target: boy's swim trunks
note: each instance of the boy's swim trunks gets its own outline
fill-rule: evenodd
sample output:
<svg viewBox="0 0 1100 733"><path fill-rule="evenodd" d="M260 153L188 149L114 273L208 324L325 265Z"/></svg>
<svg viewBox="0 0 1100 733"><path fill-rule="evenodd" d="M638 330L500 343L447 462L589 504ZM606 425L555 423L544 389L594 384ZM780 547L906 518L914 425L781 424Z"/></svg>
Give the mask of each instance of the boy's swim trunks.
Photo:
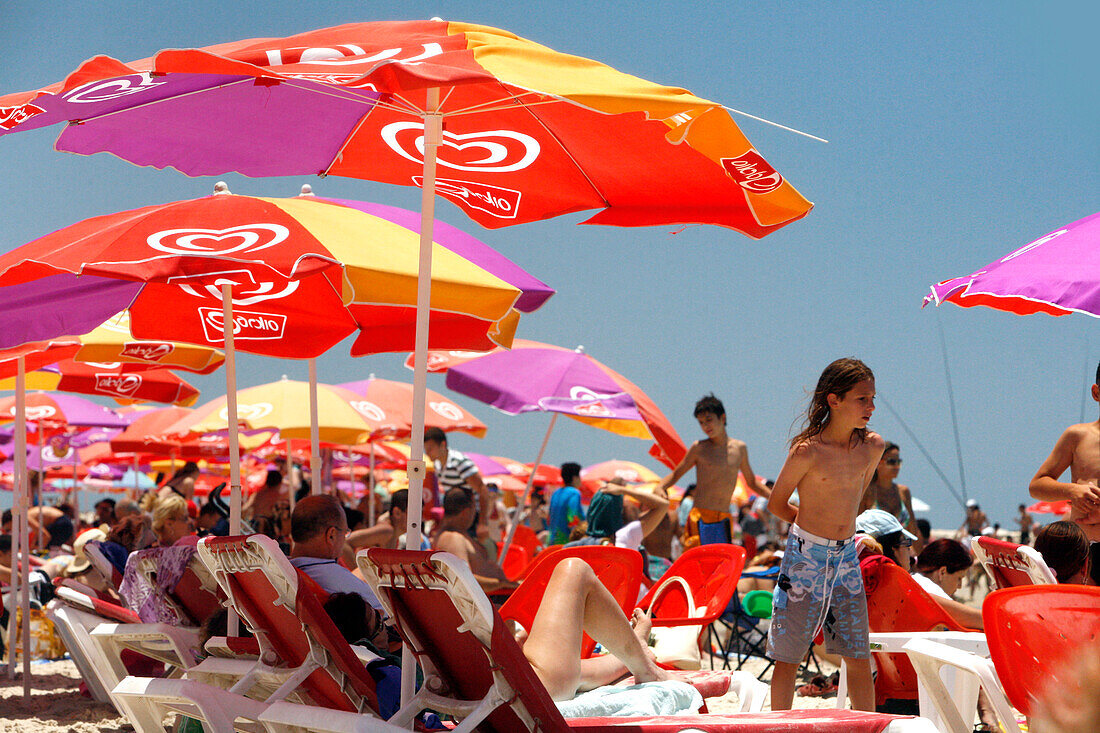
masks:
<svg viewBox="0 0 1100 733"><path fill-rule="evenodd" d="M866 598L858 562L856 542L851 538L840 541L817 537L792 524L781 565L773 600L773 613L766 652L771 659L791 663L801 663L819 628L823 627L827 652L861 660L869 657L868 627Z"/></svg>
<svg viewBox="0 0 1100 733"><path fill-rule="evenodd" d="M681 537L681 543L684 550L700 545L699 530L698 526L699 522L714 523L726 520L730 522L731 528L735 518L733 514L702 508L692 507L690 512Z"/></svg>

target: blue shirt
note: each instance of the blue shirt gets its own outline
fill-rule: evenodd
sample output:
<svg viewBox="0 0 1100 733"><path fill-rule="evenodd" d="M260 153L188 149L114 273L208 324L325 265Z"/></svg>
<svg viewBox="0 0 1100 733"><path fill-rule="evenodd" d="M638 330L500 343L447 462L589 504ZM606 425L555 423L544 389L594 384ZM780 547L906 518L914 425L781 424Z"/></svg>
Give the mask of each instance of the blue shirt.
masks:
<svg viewBox="0 0 1100 733"><path fill-rule="evenodd" d="M581 503L581 494L579 489L569 486L557 489L553 492L550 499L549 516L550 544L564 544L568 542L571 530L584 519Z"/></svg>

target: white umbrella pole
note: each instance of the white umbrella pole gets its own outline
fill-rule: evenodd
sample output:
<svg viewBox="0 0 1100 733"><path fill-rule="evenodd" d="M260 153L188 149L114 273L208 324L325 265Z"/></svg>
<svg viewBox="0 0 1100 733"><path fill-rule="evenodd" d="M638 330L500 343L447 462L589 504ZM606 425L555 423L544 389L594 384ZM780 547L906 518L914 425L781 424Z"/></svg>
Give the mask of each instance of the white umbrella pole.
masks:
<svg viewBox="0 0 1100 733"><path fill-rule="evenodd" d="M226 393L230 463L230 512L229 523L231 535L241 535L242 495L240 476L240 465L237 403L233 308L232 303L231 285L227 283L221 285L223 308L223 332L225 347ZM229 608L227 634L232 637L238 635L238 618L234 608Z"/></svg>
<svg viewBox="0 0 1100 733"><path fill-rule="evenodd" d="M375 451L373 441L370 443L369 464L369 471L367 479L368 503L368 526L372 527L375 523L375 512L374 503L375 499L374 484Z"/></svg>
<svg viewBox="0 0 1100 733"><path fill-rule="evenodd" d="M544 453L553 430L559 413L554 412L536 458L534 467L530 473L522 497L518 503L515 517L504 540L498 560L502 567L515 534L517 526L521 520L533 485L537 468L541 465Z"/></svg>
<svg viewBox="0 0 1100 733"><path fill-rule="evenodd" d="M31 670L30 666L31 648L30 643L29 586L30 552L28 515L30 504L29 496L30 485L26 459L26 426L25 381L25 359L21 356L18 360L17 383L17 419L20 424L17 430L17 459L19 463L22 486L21 509L18 514L23 539L19 589L22 618L23 680L23 694L26 701L30 696ZM9 649L9 655L14 658L15 643ZM40 544L42 533L41 526L38 533ZM43 524L39 515L39 525ZM39 435L42 428L39 423Z"/></svg>
<svg viewBox="0 0 1100 733"><path fill-rule="evenodd" d="M24 556L23 567L27 566L26 557L29 553L29 541L28 524L26 520L27 508L26 493L28 489L26 465L25 361L21 355L17 362L16 391L16 417L13 489L13 538L10 593L8 597L9 609L9 626L10 632L8 642L9 658L8 673L10 678L14 678L16 664L17 626L14 622L22 584L22 577L19 570L19 558Z"/></svg>
<svg viewBox="0 0 1100 733"><path fill-rule="evenodd" d="M134 497L135 499L140 496L140 487L138 475L138 463L137 454L134 454L132 461L133 481L134 487L133 485ZM174 464L173 466L172 472L174 475Z"/></svg>
<svg viewBox="0 0 1100 733"><path fill-rule="evenodd" d="M310 416L311 423L310 428L311 484L311 494L316 495L321 493L321 473L322 465L319 446L319 426L316 358L308 359L309 381Z"/></svg>
<svg viewBox="0 0 1100 733"><path fill-rule="evenodd" d="M429 321L436 165L437 151L442 135L442 118L438 111L439 89L435 87L427 89L425 122L421 222L414 359L413 406L410 447L411 451L408 466L409 489L406 549L419 550L421 544L423 509L423 482L426 470L423 448L426 396L427 354L429 339ZM407 644L402 654L401 700L403 704L413 697L415 685L415 659Z"/></svg>

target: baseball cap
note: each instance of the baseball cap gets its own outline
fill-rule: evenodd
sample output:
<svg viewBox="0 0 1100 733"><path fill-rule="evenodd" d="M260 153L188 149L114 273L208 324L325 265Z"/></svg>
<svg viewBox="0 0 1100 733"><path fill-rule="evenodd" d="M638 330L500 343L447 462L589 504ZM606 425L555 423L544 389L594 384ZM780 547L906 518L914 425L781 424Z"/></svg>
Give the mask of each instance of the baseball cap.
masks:
<svg viewBox="0 0 1100 733"><path fill-rule="evenodd" d="M898 519L891 513L878 509L870 509L859 515L856 520L857 531L862 532L877 538L896 532L902 532L905 536L914 541L919 539L903 527Z"/></svg>
<svg viewBox="0 0 1100 733"><path fill-rule="evenodd" d="M965 504L967 508L975 508L979 506L978 502L973 499L968 499Z"/></svg>
<svg viewBox="0 0 1100 733"><path fill-rule="evenodd" d="M74 555L66 568L66 573L70 576L78 575L88 569L90 562L85 551L85 545L90 541L105 541L107 537L106 533L102 530L98 528L94 528L85 531L80 534L73 543Z"/></svg>

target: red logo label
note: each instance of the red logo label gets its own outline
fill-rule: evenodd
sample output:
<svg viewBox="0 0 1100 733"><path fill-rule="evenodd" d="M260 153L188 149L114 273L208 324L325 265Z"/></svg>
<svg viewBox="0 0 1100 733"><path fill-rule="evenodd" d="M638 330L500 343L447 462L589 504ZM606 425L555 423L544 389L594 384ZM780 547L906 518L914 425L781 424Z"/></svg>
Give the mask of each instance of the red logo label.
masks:
<svg viewBox="0 0 1100 733"><path fill-rule="evenodd" d="M168 355L174 350L174 345L170 343L144 342L126 342L120 353L121 356L130 357L146 361L156 362Z"/></svg>
<svg viewBox="0 0 1100 733"><path fill-rule="evenodd" d="M31 103L28 103L18 107L0 107L0 129L6 130L10 130L34 116L45 112L45 110Z"/></svg>
<svg viewBox="0 0 1100 733"><path fill-rule="evenodd" d="M126 397L132 396L142 383L142 377L137 374L125 374L121 375L107 374L95 374L95 388L99 392Z"/></svg>
<svg viewBox="0 0 1100 733"><path fill-rule="evenodd" d="M236 340L274 340L282 338L285 329L287 317L285 315L245 311L234 311L232 331ZM224 334L223 330L224 318L222 309L202 307L197 309L201 318L205 337L209 343L224 343Z"/></svg>
<svg viewBox="0 0 1100 733"><path fill-rule="evenodd" d="M484 212L497 218L508 219L515 219L522 193L516 190L472 182L447 179L436 179L436 194L450 198L461 205ZM415 186L422 187L424 179L420 176L413 176Z"/></svg>
<svg viewBox="0 0 1100 733"><path fill-rule="evenodd" d="M728 175L736 181L743 188L753 193L762 194L769 193L779 188L783 181L782 176L763 159L758 152L750 148L747 152L735 158L722 158L721 162Z"/></svg>
<svg viewBox="0 0 1100 733"><path fill-rule="evenodd" d="M612 414L600 401L590 403L576 406L573 410L578 414L597 417L608 416Z"/></svg>

